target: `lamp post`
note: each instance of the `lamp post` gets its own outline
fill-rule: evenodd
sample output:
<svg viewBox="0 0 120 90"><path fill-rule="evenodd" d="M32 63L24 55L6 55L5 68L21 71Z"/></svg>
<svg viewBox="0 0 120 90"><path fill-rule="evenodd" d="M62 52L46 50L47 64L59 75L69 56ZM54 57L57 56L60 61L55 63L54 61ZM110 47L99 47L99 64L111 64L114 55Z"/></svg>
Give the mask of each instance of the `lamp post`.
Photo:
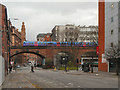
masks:
<svg viewBox="0 0 120 90"><path fill-rule="evenodd" d="M91 68L91 73L93 73L93 55L92 57Z"/></svg>
<svg viewBox="0 0 120 90"><path fill-rule="evenodd" d="M76 60L77 67L77 71L78 71L78 67L79 63L78 57Z"/></svg>

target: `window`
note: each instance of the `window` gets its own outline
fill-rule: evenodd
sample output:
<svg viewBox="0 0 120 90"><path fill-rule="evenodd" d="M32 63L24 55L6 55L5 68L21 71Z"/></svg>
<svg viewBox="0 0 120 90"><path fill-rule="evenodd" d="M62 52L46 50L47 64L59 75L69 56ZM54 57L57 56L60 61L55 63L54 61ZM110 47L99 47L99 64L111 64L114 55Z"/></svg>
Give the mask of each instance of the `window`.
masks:
<svg viewBox="0 0 120 90"><path fill-rule="evenodd" d="M67 36L68 34L66 31L65 35Z"/></svg>
<svg viewBox="0 0 120 90"><path fill-rule="evenodd" d="M74 40L77 41L77 38Z"/></svg>
<svg viewBox="0 0 120 90"><path fill-rule="evenodd" d="M69 29L72 30L74 28L70 27Z"/></svg>
<svg viewBox="0 0 120 90"><path fill-rule="evenodd" d="M67 42L67 38L65 38L66 43Z"/></svg>
<svg viewBox="0 0 120 90"><path fill-rule="evenodd" d="M113 35L113 30L111 30L111 35Z"/></svg>
<svg viewBox="0 0 120 90"><path fill-rule="evenodd" d="M112 3L111 7L113 8L114 6Z"/></svg>
<svg viewBox="0 0 120 90"><path fill-rule="evenodd" d="M113 43L111 43L111 47L113 47Z"/></svg>
<svg viewBox="0 0 120 90"><path fill-rule="evenodd" d="M56 27L56 32L58 29L58 27Z"/></svg>
<svg viewBox="0 0 120 90"><path fill-rule="evenodd" d="M119 47L120 49L120 40L118 45Z"/></svg>
<svg viewBox="0 0 120 90"><path fill-rule="evenodd" d="M111 17L111 22L113 22L113 17Z"/></svg>
<svg viewBox="0 0 120 90"><path fill-rule="evenodd" d="M58 36L57 32L56 34L56 38Z"/></svg>

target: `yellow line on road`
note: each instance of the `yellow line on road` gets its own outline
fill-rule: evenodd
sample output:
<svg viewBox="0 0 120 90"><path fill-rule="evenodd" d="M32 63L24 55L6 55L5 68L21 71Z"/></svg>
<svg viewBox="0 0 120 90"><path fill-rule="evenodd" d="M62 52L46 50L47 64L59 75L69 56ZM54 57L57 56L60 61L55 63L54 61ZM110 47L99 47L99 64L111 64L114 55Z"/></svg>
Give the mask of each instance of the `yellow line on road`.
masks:
<svg viewBox="0 0 120 90"><path fill-rule="evenodd" d="M33 86L33 87L38 88L41 90L43 90L35 84L31 83L28 79L24 77L27 81L29 83Z"/></svg>

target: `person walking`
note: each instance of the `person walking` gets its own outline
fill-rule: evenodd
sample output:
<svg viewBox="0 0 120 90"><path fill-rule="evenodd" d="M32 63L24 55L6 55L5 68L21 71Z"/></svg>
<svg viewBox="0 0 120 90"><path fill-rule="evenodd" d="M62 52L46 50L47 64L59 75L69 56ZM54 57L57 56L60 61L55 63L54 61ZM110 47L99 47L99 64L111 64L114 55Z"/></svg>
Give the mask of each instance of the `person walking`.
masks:
<svg viewBox="0 0 120 90"><path fill-rule="evenodd" d="M33 66L31 66L31 72L34 72Z"/></svg>
<svg viewBox="0 0 120 90"><path fill-rule="evenodd" d="M11 73L12 69L12 65L10 65L9 68L9 73Z"/></svg>

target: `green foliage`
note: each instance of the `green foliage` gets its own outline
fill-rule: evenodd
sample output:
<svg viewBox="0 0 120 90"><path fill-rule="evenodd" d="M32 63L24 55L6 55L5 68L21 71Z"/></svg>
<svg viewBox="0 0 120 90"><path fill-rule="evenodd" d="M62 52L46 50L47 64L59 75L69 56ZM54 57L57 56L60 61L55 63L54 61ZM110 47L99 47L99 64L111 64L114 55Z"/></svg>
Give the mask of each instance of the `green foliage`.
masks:
<svg viewBox="0 0 120 90"><path fill-rule="evenodd" d="M70 60L67 64L68 67L75 67L75 64L71 61Z"/></svg>
<svg viewBox="0 0 120 90"><path fill-rule="evenodd" d="M67 67L67 70L76 70L78 68L76 67ZM59 70L65 70L65 67L60 67Z"/></svg>

